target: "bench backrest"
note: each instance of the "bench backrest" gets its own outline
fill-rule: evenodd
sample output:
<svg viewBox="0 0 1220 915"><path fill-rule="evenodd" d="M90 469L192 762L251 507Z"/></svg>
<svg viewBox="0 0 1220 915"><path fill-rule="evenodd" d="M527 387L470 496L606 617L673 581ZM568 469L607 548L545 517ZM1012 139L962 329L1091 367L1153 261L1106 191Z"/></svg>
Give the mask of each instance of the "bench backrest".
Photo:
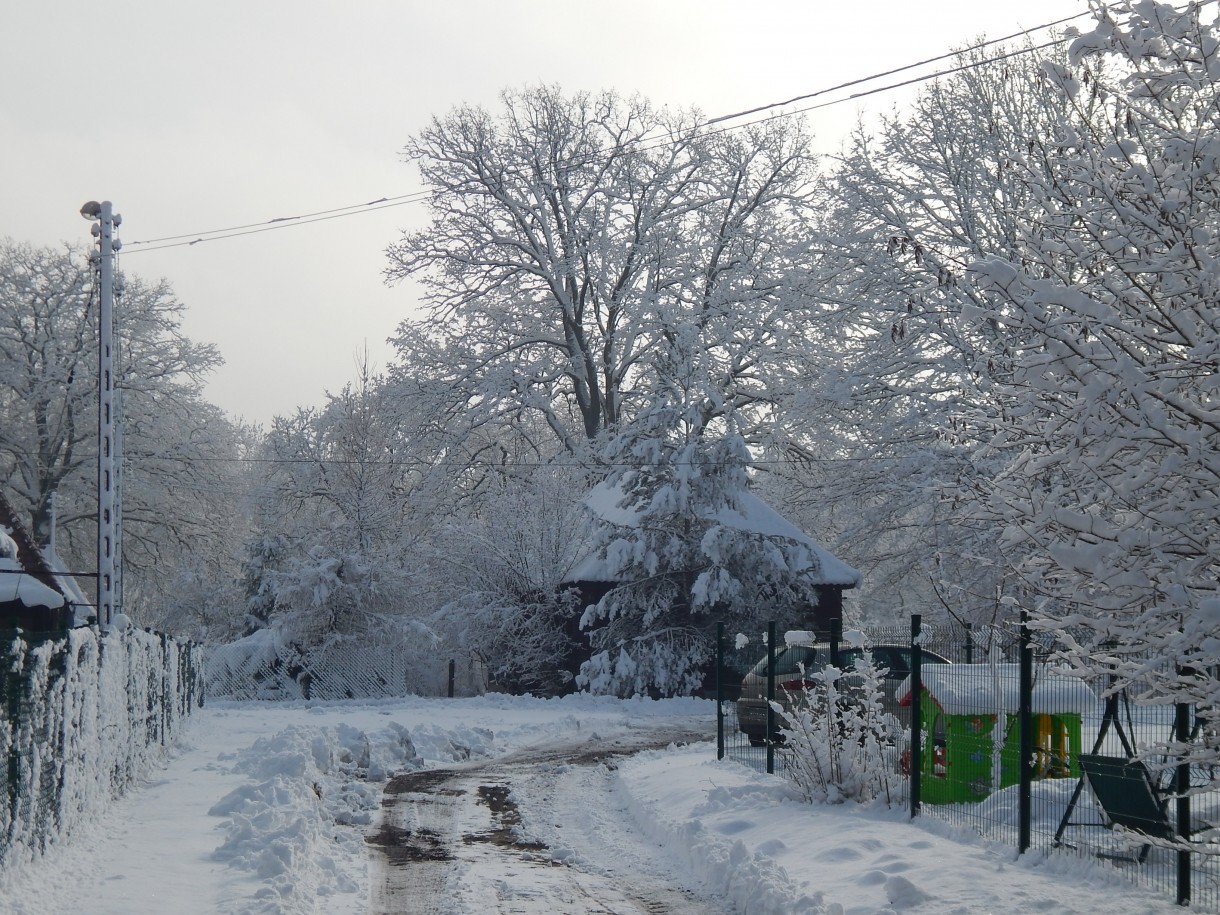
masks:
<svg viewBox="0 0 1220 915"><path fill-rule="evenodd" d="M1150 773L1144 763L1121 758L1090 754L1080 754L1079 761L1094 794L1110 822L1154 837L1170 839L1176 835L1167 814L1165 803L1154 791Z"/></svg>

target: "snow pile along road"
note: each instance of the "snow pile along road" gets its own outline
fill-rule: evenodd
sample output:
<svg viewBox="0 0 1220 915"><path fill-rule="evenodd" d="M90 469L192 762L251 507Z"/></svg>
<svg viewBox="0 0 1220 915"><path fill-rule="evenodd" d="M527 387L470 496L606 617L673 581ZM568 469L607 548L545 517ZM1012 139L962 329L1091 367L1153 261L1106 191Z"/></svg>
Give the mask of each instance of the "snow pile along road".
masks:
<svg viewBox="0 0 1220 915"><path fill-rule="evenodd" d="M392 773L422 768L426 760L451 762L491 753L492 733L480 728L446 732L433 727L418 728L414 737L406 728L392 722L380 731L368 732L345 724L329 727L294 725L269 738L261 738L238 755L234 770L251 778L208 809L210 815L224 818L224 840L214 853L215 859L256 876L264 883L257 893L260 912L312 912L319 898L364 892L363 831L372 824L380 803L383 783Z"/></svg>
<svg viewBox="0 0 1220 915"><path fill-rule="evenodd" d="M711 744L640 754L621 764L615 790L627 801L638 827L655 843L682 852L691 868L707 886L731 899L737 910L752 915L888 915L909 911L935 911L939 915L1024 915L1034 912L1122 915L1180 912L1169 897L1134 887L1108 866L1069 855L1017 854L1014 848L986 843L971 831L956 829L931 814L912 822L906 807L808 804L781 777L759 774L730 761L716 762Z"/></svg>

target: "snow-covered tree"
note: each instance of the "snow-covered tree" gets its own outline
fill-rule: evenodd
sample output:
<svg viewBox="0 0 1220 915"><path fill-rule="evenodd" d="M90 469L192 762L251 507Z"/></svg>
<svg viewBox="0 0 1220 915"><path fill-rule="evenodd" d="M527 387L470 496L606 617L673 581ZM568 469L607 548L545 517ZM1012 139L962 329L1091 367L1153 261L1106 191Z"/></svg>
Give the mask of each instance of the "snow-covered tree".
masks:
<svg viewBox="0 0 1220 915"><path fill-rule="evenodd" d="M589 468L570 482L582 494L609 473L628 499L646 500L659 491L684 492L696 481L692 505L670 506L667 524L686 529L688 556L669 555L671 579L617 591L594 616L602 649L627 638L641 662L642 689L687 692L708 652L707 619L689 626L691 599L702 610L733 600L730 568L754 554L724 531L707 549L723 554L722 574L702 574L709 561L699 545L710 523L698 512L717 510L716 488L745 489L746 447L774 439L782 404L797 394L816 296L793 278L800 273L796 255L812 216L814 165L802 124L786 118L727 132L705 129L697 112L674 112L610 93L565 95L551 86L504 92L499 113L466 106L432 122L406 149L432 192L430 224L390 247L389 280L416 278L427 292L428 315L399 327L396 386L419 410L419 441L428 436L448 456L493 454L472 444L508 441L506 455L532 449L546 461L559 449Z"/></svg>
<svg viewBox="0 0 1220 915"><path fill-rule="evenodd" d="M1003 460L981 456L977 446L989 434L986 418L1000 408L995 368L1014 342L1002 325L962 321L962 312L977 301L977 293L962 281L966 265L981 255L1016 251L1021 216L1030 195L1011 165L1033 138L1046 137L1055 122L1058 100L1033 78L1037 64L1024 57L990 60L979 50L961 57L961 71L923 88L911 107L854 131L827 189L824 212L810 243L808 281L826 302L821 332L837 341L834 348L810 345L807 393L783 418L794 446L775 456L797 458L774 465L766 486L829 537L828 544L865 571L865 588L856 603L875 623L905 608L982 624L1006 613L1004 598L1021 591L1021 582L1009 574L986 519L976 517L958 494L974 480L989 480Z"/></svg>
<svg viewBox="0 0 1220 915"><path fill-rule="evenodd" d="M200 401L183 405L139 399L140 413L127 408L125 426L142 430L139 439L125 438L124 525L123 553L125 566L138 570L124 582L123 603L131 616L162 631L211 642L241 633L244 625L239 587L241 553L249 531L256 477L246 459L255 451L260 432L228 420L218 408ZM190 472L178 472L180 464L194 464ZM159 523L162 518L177 519L171 524Z"/></svg>
<svg viewBox="0 0 1220 915"><path fill-rule="evenodd" d="M714 651L716 623L723 622L739 631L755 628L763 614L793 628L807 628L809 610L817 603L822 571L820 558L792 532L756 523L762 504L748 493L751 455L733 412L715 411L715 364L701 350L682 347L679 334L671 343L665 377L656 384L653 403L611 440L603 454L612 471L589 500L600 526L593 556L598 579L615 585L584 613L580 625L590 633L595 654L582 668L579 683L595 692L685 694L701 686Z"/></svg>
<svg viewBox="0 0 1220 915"><path fill-rule="evenodd" d="M365 359L356 382L348 385L321 410L300 410L292 417L277 417L267 438L262 504L247 551L245 586L250 626L277 626L288 640L303 649L326 641L331 635L354 635L415 617L410 600L411 552L423 530L413 524L412 498L417 466L398 431L397 410Z"/></svg>
<svg viewBox="0 0 1220 915"><path fill-rule="evenodd" d="M506 91L499 114L466 105L431 123L406 148L431 192L431 224L389 247L389 280L414 277L424 285L429 312L423 319L402 324L396 342L403 361L400 378L439 425L460 414L466 425L492 419L515 425L524 416L539 416L560 447L575 455L644 406L654 354L681 315L691 318L702 348L717 355L721 396L740 410L773 403L793 355L785 341L797 314L784 279L791 269L792 239L800 237L813 167L804 130L788 118L729 132L700 129L698 114L657 109L642 99L624 100L612 93L564 95L554 87Z"/></svg>
<svg viewBox="0 0 1220 915"><path fill-rule="evenodd" d="M232 522L240 496L229 459L235 458L239 431L201 396L202 380L221 360L213 347L193 342L183 335L180 324L183 307L165 281L150 283L123 271L117 279L116 326L117 372L115 384L123 426L123 514L125 609L138 618L164 619L159 602L180 561L205 556L224 565ZM56 549L71 567L84 570L94 565L96 538L97 372L97 314L94 271L84 253L69 247L53 250L5 240L0 245L0 481L17 508L27 513L36 538L45 544L51 536L51 496L56 495Z"/></svg>
<svg viewBox="0 0 1220 915"><path fill-rule="evenodd" d="M581 468L569 464L501 467L501 473L490 475L476 496L462 500L422 549L423 571L432 581L428 606L440 606L429 624L451 644L470 652L485 663L493 685L507 691L556 691L570 688L572 658L579 653L576 594L563 586L588 547L589 524L571 475L583 476Z"/></svg>
<svg viewBox="0 0 1220 915"><path fill-rule="evenodd" d="M1096 5L1097 27L1073 41L1070 64L1047 60L1043 77L1060 95L1063 116L1053 132L1033 139L1011 166L1029 201L1011 252L984 253L971 265L971 280L983 299L975 315L982 324L1001 325L1024 344L1000 358L1011 399L1003 414L987 416L996 425L989 452L1002 457L1006 468L985 494L1007 532L1003 544L1044 599L1038 608L1043 624L1059 632L1070 655L1084 670L1109 669L1147 698L1216 707L1220 693L1214 667L1220 642L1220 539L1216 525L1220 484L1220 54L1220 32L1197 3L1180 10L1160 2ZM1188 751L1208 761L1217 757L1214 734Z"/></svg>

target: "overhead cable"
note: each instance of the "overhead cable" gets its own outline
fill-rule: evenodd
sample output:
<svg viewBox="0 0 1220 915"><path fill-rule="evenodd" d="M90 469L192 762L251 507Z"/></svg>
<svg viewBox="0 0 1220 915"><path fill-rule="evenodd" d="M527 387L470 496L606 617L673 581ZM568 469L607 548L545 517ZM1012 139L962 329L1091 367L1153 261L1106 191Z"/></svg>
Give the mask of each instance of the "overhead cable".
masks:
<svg viewBox="0 0 1220 915"><path fill-rule="evenodd" d="M964 48L788 99L709 119L696 126L696 131L724 124L712 133L721 133L854 100L983 66L1064 43L1066 38L1015 50L994 58L986 58L816 104L730 125L726 122L761 114L922 67L1051 28L1088 15L1083 12L1016 32L1001 38L985 40ZM126 242L126 254L135 254L254 234L367 213L382 209L429 201L436 195L431 191L418 191L412 193L383 197L367 202L217 229ZM651 139L644 135L615 147L608 152L615 153L632 146L648 150L649 146L639 146Z"/></svg>

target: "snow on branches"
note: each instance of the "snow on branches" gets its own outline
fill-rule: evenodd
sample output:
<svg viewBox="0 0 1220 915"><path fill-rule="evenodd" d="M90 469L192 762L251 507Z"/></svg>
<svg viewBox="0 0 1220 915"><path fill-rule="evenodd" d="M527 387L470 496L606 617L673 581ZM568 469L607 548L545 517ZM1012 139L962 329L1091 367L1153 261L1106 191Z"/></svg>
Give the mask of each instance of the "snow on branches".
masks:
<svg viewBox="0 0 1220 915"><path fill-rule="evenodd" d="M970 267L970 282L987 304L981 316L1013 330L1022 343L1015 353L1009 390L1016 395L998 418L990 449L1008 459L987 498L1007 529L1004 544L1025 557L1021 568L1042 594L1041 625L1061 630L1069 653L1080 667L1118 673L1120 687L1135 682L1150 700L1216 704L1220 691L1212 674L1220 632L1213 611L1220 574L1220 540L1214 523L1220 508L1220 181L1215 137L1220 130L1216 25L1202 22L1198 5L1181 12L1163 4L1140 1L1101 12L1098 28L1074 42L1071 56L1077 71L1090 64L1097 84L1100 56L1107 68L1101 95L1122 100L1119 105L1094 106L1069 98L1058 133L1071 141L1063 146L1035 144L1014 170L1028 193L1017 257L978 257ZM1214 759L1218 747L1195 750Z"/></svg>

